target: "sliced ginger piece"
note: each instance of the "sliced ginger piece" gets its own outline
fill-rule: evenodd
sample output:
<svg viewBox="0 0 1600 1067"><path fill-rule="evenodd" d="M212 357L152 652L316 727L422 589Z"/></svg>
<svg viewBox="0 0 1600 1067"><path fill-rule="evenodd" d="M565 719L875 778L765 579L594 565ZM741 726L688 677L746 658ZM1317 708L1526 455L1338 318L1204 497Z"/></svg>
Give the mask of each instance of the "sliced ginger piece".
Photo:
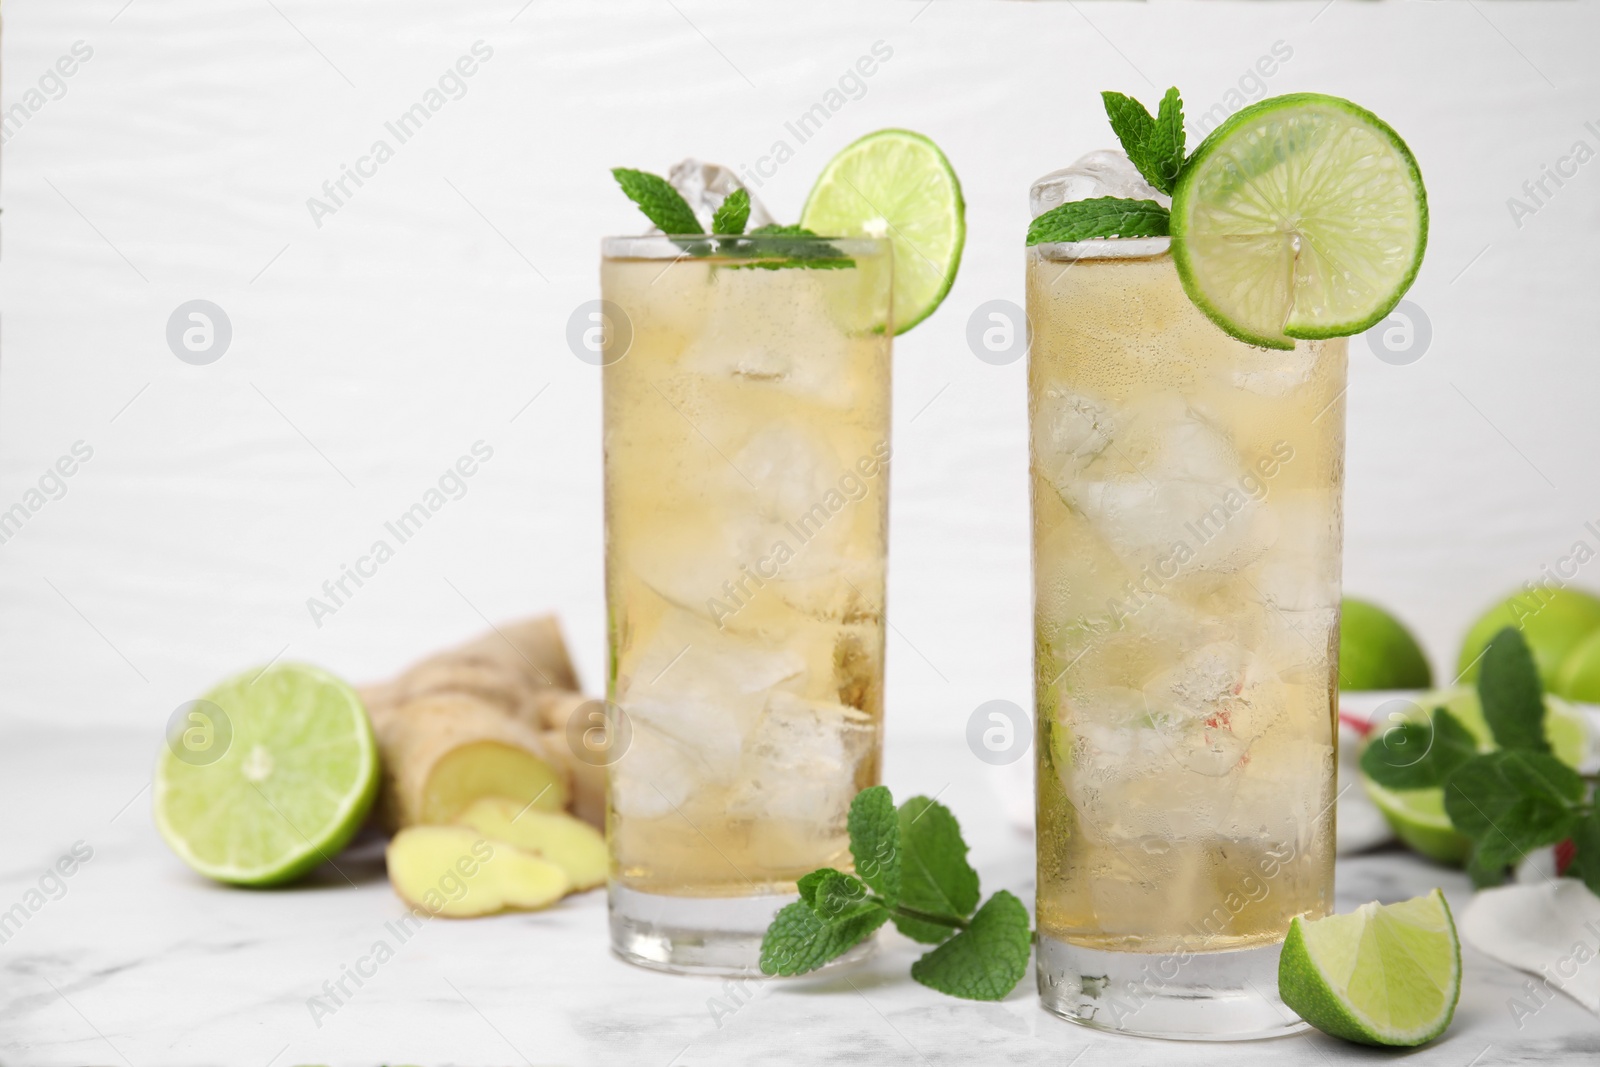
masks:
<svg viewBox="0 0 1600 1067"><path fill-rule="evenodd" d="M464 918L490 915L509 910L537 910L560 900L572 887L571 879L559 865L518 848L514 843L493 839L466 827L417 826L403 829L391 840L386 855L389 878L398 895L407 903L437 916Z"/></svg>
<svg viewBox="0 0 1600 1067"><path fill-rule="evenodd" d="M485 795L504 796L539 810L561 811L567 802L569 792L566 778L554 764L523 749L491 740L472 742L450 750L433 763L421 792L420 821L428 825L450 825L472 803Z"/></svg>
<svg viewBox="0 0 1600 1067"><path fill-rule="evenodd" d="M484 797L473 803L456 819L459 825L471 828L485 837L503 840L561 867L571 880L573 891L582 891L605 884L609 869L609 855L603 836L586 822L564 813L539 810L504 797Z"/></svg>

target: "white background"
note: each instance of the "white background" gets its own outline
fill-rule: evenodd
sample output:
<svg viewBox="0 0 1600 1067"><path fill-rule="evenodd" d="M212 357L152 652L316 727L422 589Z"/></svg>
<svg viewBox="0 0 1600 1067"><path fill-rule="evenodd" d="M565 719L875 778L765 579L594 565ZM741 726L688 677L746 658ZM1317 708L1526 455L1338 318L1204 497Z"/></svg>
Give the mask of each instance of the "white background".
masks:
<svg viewBox="0 0 1600 1067"><path fill-rule="evenodd" d="M967 191L969 239L960 277L939 314L896 343L889 735L956 733L984 699L1030 700L1024 365L986 366L967 349L966 318L984 300L1022 300L1027 187L1032 179L1112 140L1096 92L1113 87L1149 100L1176 83L1195 114L1223 98L1278 41L1293 51L1264 91L1320 90L1353 97L1393 122L1421 159L1432 206L1431 246L1411 297L1431 321L1432 343L1418 363L1390 367L1351 342L1346 589L1387 602L1417 627L1440 666L1482 604L1562 557L1600 514L1594 315L1600 268L1600 162L1590 162L1519 228L1506 202L1581 139L1600 149L1600 10L1583 3L745 3L666 0L614 3L243 0L15 0L6 6L2 99L10 107L80 40L94 50L60 95L14 125L3 149L4 256L0 268L0 508L9 507L79 439L94 456L0 551L0 715L12 724L117 725L157 733L171 710L226 673L279 656L317 661L357 680L386 674L417 654L529 611L559 611L590 689L603 677L598 374L567 350L567 316L597 291L598 238L643 226L606 174L616 164L662 171L683 155L751 165L878 40L894 54L758 194L779 219L794 220L813 177L834 151L866 131L893 124L927 132L947 150ZM319 629L305 604L479 439L495 454L448 507ZM455 99L319 229L305 205L479 39L494 53ZM208 367L180 363L164 340L168 315L194 297L223 306L234 330L226 356Z"/></svg>

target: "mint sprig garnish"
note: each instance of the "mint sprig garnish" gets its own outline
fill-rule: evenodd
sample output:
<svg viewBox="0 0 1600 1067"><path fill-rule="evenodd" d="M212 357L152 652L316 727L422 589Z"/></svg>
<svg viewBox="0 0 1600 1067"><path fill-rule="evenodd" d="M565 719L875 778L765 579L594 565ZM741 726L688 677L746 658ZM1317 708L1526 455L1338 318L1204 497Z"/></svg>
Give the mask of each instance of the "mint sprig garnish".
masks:
<svg viewBox="0 0 1600 1067"><path fill-rule="evenodd" d="M864 941L888 920L916 940L938 945L912 965L912 978L936 990L970 1000L1000 1000L1010 993L1026 970L1031 937L1027 910L1013 894L1001 889L979 908L979 881L966 858L968 849L954 817L941 803L917 796L896 809L888 788L876 785L856 794L846 821L858 876L826 868L807 874L797 883L801 899L781 910L763 938L760 965L764 974L791 976L815 970Z"/></svg>
<svg viewBox="0 0 1600 1067"><path fill-rule="evenodd" d="M670 235L695 235L703 233L703 228L685 199L667 180L651 173L629 168L613 168L612 173L625 195L636 204L651 222L664 233Z"/></svg>
<svg viewBox="0 0 1600 1067"><path fill-rule="evenodd" d="M1107 117L1125 153L1152 188L1169 195L1173 192L1185 162L1186 139L1181 98L1175 86L1166 92L1154 116L1138 101L1120 92L1102 92ZM1161 237L1169 234L1169 210L1153 200L1111 197L1102 197L1063 203L1031 221L1026 242L1029 247L1043 243L1066 243L1101 238Z"/></svg>
<svg viewBox="0 0 1600 1067"><path fill-rule="evenodd" d="M750 263L729 265L732 269L751 268L774 270L787 268L836 269L856 267L855 261L811 231L797 225L768 224L744 235L751 211L750 194L741 187L726 196L713 215L710 239L701 238L705 231L687 201L666 179L651 173L630 168L613 168L612 174L624 192L662 233L674 239L685 255L699 258L714 255L752 259ZM758 245L748 237L791 238L793 240L767 240Z"/></svg>
<svg viewBox="0 0 1600 1067"><path fill-rule="evenodd" d="M743 233L751 211L749 194L745 189L739 188L726 196L714 214L712 222L712 233L719 235L739 235Z"/></svg>
<svg viewBox="0 0 1600 1067"><path fill-rule="evenodd" d="M1572 839L1575 854L1567 874L1581 878L1590 890L1600 895L1600 813L1590 781L1552 755L1545 730L1543 692L1533 658L1520 631L1507 627L1494 636L1482 661L1478 684L1479 699L1498 749L1481 753L1474 737L1443 707L1434 710L1428 722L1404 722L1374 739L1360 757L1362 770L1376 784L1391 789L1443 788L1444 810L1456 830L1471 839L1473 847L1467 868L1477 886L1503 883L1509 870L1535 850Z"/></svg>

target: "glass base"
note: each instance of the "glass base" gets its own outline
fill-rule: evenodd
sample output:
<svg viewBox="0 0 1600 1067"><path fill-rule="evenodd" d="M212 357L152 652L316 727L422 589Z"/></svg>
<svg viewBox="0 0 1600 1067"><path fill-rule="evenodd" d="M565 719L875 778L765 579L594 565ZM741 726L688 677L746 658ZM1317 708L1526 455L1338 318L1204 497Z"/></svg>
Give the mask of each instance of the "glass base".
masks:
<svg viewBox="0 0 1600 1067"><path fill-rule="evenodd" d="M763 978L759 964L763 936L779 909L800 899L796 893L729 897L687 897L645 893L612 884L608 896L611 948L625 962L649 969L680 974ZM874 937L829 963L823 970L869 957L877 948Z"/></svg>
<svg viewBox="0 0 1600 1067"><path fill-rule="evenodd" d="M1275 944L1240 950L1162 954L1106 951L1073 945L1041 934L1037 940L1037 980L1042 1007L1065 1019L1098 1029L1149 1037L1189 1040L1242 1040L1282 1036L1304 1030L1308 1026L1278 998L1277 971L1281 945Z"/></svg>

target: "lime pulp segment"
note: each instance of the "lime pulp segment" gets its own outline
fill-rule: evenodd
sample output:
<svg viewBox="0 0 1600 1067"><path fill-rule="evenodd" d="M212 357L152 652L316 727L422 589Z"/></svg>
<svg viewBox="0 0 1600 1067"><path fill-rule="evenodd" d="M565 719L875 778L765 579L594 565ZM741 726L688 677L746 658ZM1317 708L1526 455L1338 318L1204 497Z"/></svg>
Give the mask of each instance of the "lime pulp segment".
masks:
<svg viewBox="0 0 1600 1067"><path fill-rule="evenodd" d="M1292 921L1280 962L1280 994L1285 1003L1319 1030L1344 1039L1372 1045L1415 1046L1439 1036L1449 1025L1459 997L1461 969L1459 944L1450 910L1438 889L1426 895L1392 905L1366 904L1351 913L1310 921L1297 917Z"/></svg>
<svg viewBox="0 0 1600 1067"><path fill-rule="evenodd" d="M889 129L869 134L846 147L828 163L810 192L801 217L801 225L825 237L863 236L889 239L893 250L893 333L905 333L935 310L951 287L959 265L965 237L964 203L959 182L945 155L927 137L907 130Z"/></svg>
<svg viewBox="0 0 1600 1067"><path fill-rule="evenodd" d="M1307 93L1270 98L1239 111L1210 134L1185 165L1174 192L1171 222L1174 261L1189 297L1228 334L1252 344L1291 349L1294 341L1358 334L1383 319L1406 292L1416 274L1426 244L1428 215L1425 192L1416 160L1396 132L1370 112L1341 98Z"/></svg>
<svg viewBox="0 0 1600 1067"><path fill-rule="evenodd" d="M246 885L276 885L302 875L341 849L361 826L375 798L379 780L376 744L361 700L348 685L317 667L284 664L242 674L222 683L191 707L189 730L182 737L211 738L222 750L211 751L169 738L157 766L154 781L155 820L162 835L177 854L196 871L216 880Z"/></svg>

